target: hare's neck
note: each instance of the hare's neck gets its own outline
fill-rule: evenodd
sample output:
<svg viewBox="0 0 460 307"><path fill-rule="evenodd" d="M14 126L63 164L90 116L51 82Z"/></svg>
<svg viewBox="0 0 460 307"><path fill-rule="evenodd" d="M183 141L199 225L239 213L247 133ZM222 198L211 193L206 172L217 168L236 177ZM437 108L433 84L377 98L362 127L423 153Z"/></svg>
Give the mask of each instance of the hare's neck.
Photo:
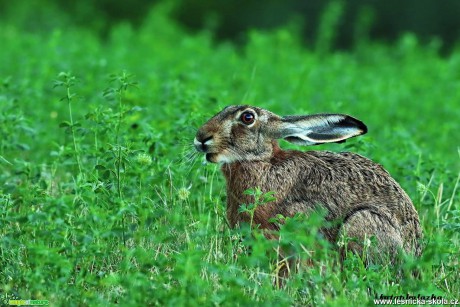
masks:
<svg viewBox="0 0 460 307"><path fill-rule="evenodd" d="M221 169L227 181L227 187L234 185L241 186L239 185L250 186L247 188L253 188L263 183L262 178L267 175L267 172L277 160L283 160L288 153L280 148L277 141L273 139L272 144L272 148L271 155L264 159L260 160L239 161L223 164Z"/></svg>
<svg viewBox="0 0 460 307"><path fill-rule="evenodd" d="M249 162L235 162L222 165L222 171L226 179L227 205L227 218L232 228L236 226L235 225L242 221L246 221L247 216L243 214L240 214L238 209L242 203L248 204L254 201L253 197L244 193L247 189L263 188L266 179L267 169L270 165L269 162L255 161Z"/></svg>
<svg viewBox="0 0 460 307"><path fill-rule="evenodd" d="M244 161L242 162L238 161L233 163L223 164L221 169L227 181L227 185L233 183L238 183L243 181L247 182L251 182L258 179L261 175L262 169L266 168L269 164L269 162L261 161Z"/></svg>
<svg viewBox="0 0 460 307"><path fill-rule="evenodd" d="M289 155L292 155L292 151L288 151L281 149L278 143L279 142L275 140L273 141L272 142L272 153L271 162L272 164L276 164L277 161L281 161L286 159Z"/></svg>
<svg viewBox="0 0 460 307"><path fill-rule="evenodd" d="M248 162L237 162L226 164L222 166L222 171L226 179L227 192L232 194L238 198L242 196L245 190L252 189L260 187L261 189L265 184L271 165L269 162L261 161L252 161Z"/></svg>

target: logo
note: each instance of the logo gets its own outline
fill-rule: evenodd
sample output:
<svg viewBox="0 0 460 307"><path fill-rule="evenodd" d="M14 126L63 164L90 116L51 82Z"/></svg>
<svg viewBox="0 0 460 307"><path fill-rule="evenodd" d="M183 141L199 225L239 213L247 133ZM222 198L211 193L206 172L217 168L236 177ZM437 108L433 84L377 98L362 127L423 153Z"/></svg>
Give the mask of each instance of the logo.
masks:
<svg viewBox="0 0 460 307"><path fill-rule="evenodd" d="M43 300L21 299L20 300L18 296L14 294L6 293L5 294L1 293L0 296L0 304L3 306L46 306L50 305L48 300Z"/></svg>

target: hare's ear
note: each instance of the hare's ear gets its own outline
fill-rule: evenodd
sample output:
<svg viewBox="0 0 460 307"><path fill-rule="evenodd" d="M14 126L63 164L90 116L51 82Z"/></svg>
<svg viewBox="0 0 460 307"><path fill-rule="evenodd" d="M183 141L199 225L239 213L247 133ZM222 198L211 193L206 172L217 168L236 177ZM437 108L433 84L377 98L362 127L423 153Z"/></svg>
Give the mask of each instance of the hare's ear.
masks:
<svg viewBox="0 0 460 307"><path fill-rule="evenodd" d="M312 145L325 143L342 142L349 138L367 133L367 127L360 121L348 115L336 114L317 114L319 115L295 116L288 116L281 118L281 123L277 135L278 138L283 138L292 143L302 145Z"/></svg>

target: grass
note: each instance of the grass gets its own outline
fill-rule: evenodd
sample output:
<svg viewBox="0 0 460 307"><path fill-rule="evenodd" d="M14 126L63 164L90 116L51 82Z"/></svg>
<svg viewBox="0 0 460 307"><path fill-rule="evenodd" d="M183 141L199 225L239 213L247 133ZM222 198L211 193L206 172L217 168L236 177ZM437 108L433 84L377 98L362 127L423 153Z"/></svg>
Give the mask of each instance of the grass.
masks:
<svg viewBox="0 0 460 307"><path fill-rule="evenodd" d="M302 45L298 34L292 25L269 32L250 31L246 45L236 47L231 43L214 43L211 33L187 34L168 19L165 6L158 6L138 30L122 24L114 28L105 42L82 28L55 29L49 32L23 32L20 24L0 24L1 51L0 80L0 292L1 298L46 299L53 305L268 305L372 305L374 297L382 295L433 295L453 299L460 293L460 275L458 270L460 217L459 184L460 52L441 58L436 44L421 47L414 36L407 34L395 45L364 42L350 52L329 51L323 37L320 49ZM287 218L279 241L266 241L257 229L229 229L225 219L225 182L216 165L203 165L201 158L193 154L192 142L196 129L225 105L243 103L258 105L280 114L298 114L328 112L350 113L369 125L369 134L345 144L321 146L313 149L358 152L384 165L410 195L420 215L425 237L425 251L420 259L407 258L399 273L387 265L364 267L358 256L350 256L341 268L334 248L317 237L316 231L323 221L321 216ZM278 246L288 246L303 259L313 261L314 266L301 266L281 290L273 287ZM409 273L415 269L421 273L418 279Z"/></svg>

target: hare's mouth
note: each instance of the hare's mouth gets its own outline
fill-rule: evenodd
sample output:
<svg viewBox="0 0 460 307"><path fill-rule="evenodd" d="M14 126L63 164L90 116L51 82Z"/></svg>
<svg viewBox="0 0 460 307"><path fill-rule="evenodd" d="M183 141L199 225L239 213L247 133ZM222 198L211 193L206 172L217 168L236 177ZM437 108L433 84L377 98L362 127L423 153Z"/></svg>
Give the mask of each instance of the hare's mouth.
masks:
<svg viewBox="0 0 460 307"><path fill-rule="evenodd" d="M211 138L206 138L203 140L199 140L195 137L194 142L195 149L199 152L204 153L207 161L213 163L230 163L234 161L233 157L226 150L222 150Z"/></svg>

